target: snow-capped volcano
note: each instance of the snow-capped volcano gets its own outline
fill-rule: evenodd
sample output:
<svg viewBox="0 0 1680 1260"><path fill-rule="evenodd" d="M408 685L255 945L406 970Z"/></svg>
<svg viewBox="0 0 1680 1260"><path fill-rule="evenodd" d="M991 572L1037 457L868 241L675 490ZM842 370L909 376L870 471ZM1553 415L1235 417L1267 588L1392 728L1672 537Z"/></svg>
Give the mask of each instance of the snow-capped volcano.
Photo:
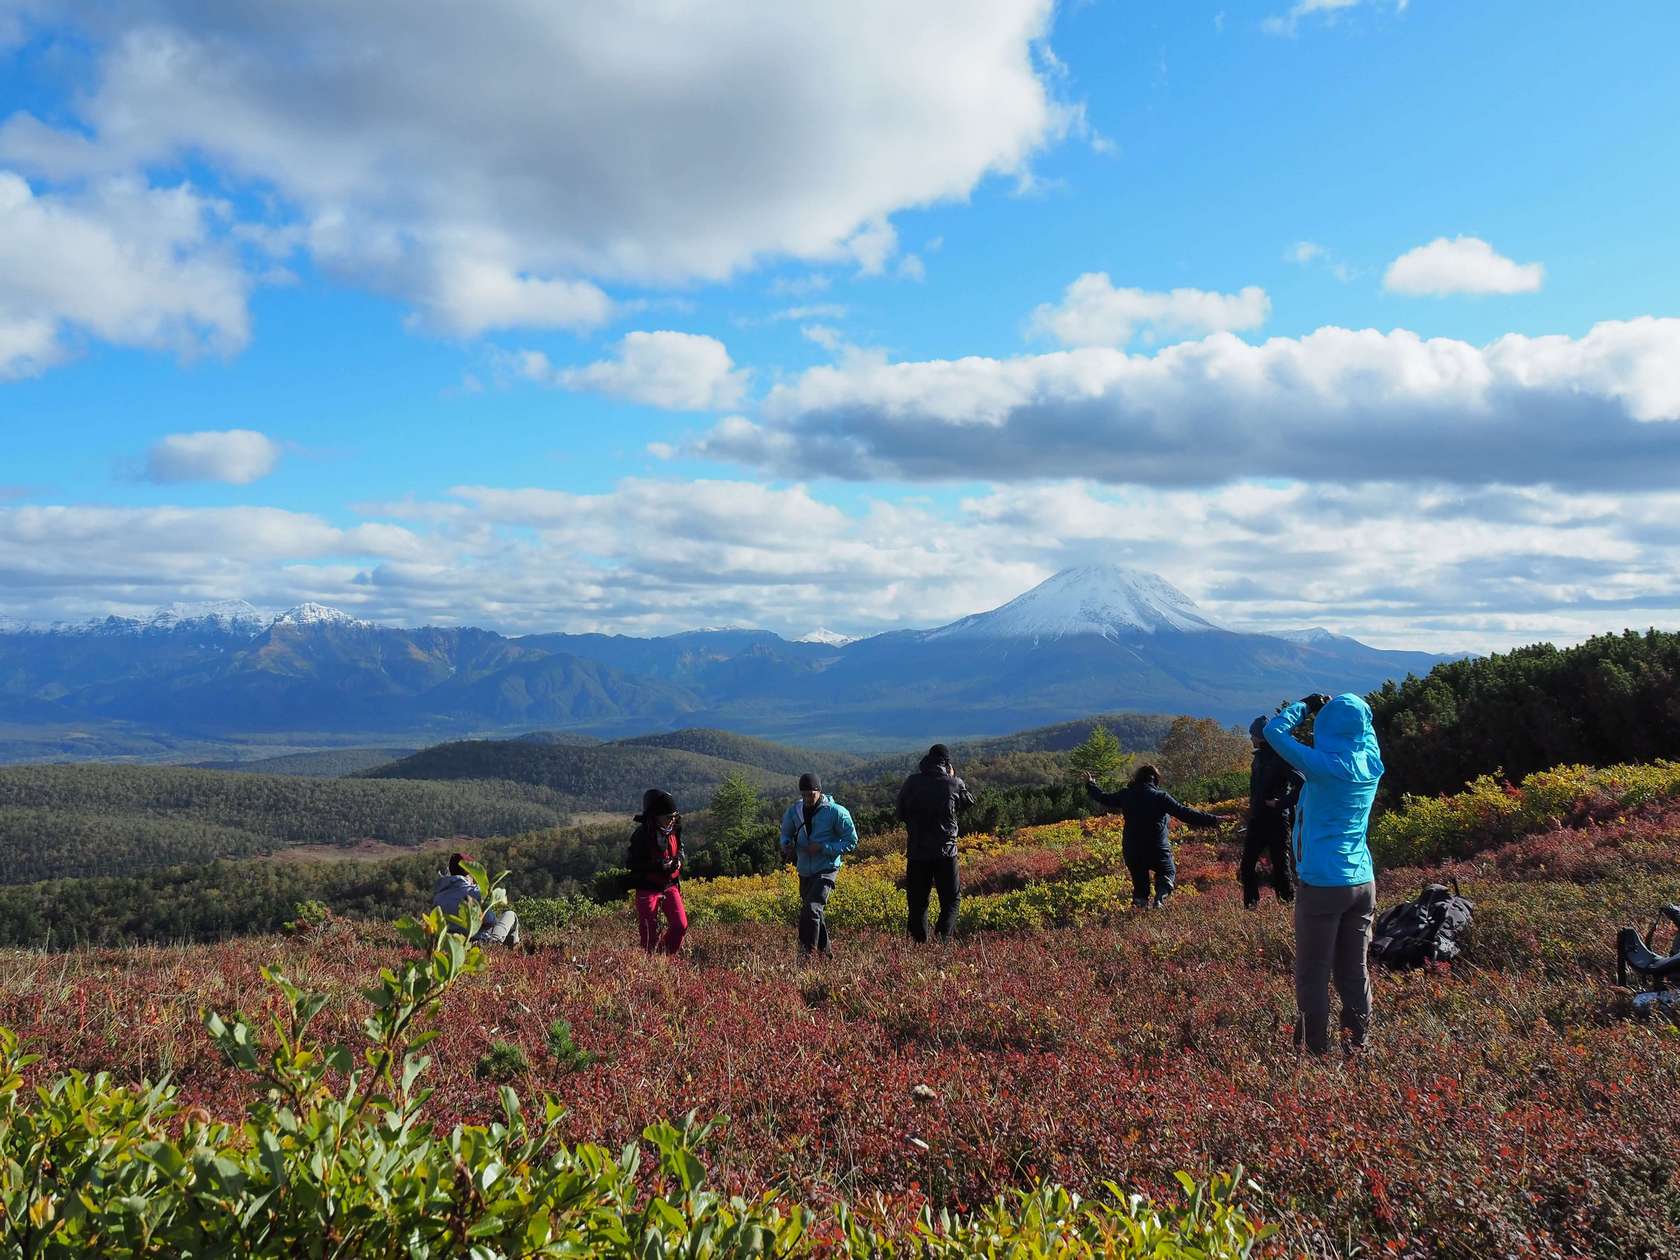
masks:
<svg viewBox="0 0 1680 1260"><path fill-rule="evenodd" d="M849 636L823 628L817 628L798 638L795 642L818 644L831 647L840 647L855 641L855 636Z"/></svg>
<svg viewBox="0 0 1680 1260"><path fill-rule="evenodd" d="M1111 565L1093 565L1064 570L1001 607L965 618L925 634L927 640L970 638L1000 638L1053 642L1067 637L1095 635L1112 639L1124 636L1220 631L1226 629L1204 616L1186 595L1154 573Z"/></svg>

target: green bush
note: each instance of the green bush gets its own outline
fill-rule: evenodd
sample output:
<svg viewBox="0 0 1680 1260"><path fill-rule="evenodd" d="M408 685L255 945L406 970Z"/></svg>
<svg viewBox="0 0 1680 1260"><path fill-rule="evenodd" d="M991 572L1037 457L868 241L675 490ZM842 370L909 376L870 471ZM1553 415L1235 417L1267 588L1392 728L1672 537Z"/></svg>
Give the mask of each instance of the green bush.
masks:
<svg viewBox="0 0 1680 1260"><path fill-rule="evenodd" d="M570 1022L562 1017L554 1019L547 1033L547 1042L550 1055L557 1070L568 1072L581 1070L596 1062L598 1056L576 1045Z"/></svg>
<svg viewBox="0 0 1680 1260"><path fill-rule="evenodd" d="M1587 821L1600 821L1652 801L1680 796L1680 763L1660 761L1650 764L1598 767L1566 765L1532 774L1513 786L1492 775L1481 775L1456 795L1433 797L1404 796L1401 807L1377 817L1368 833L1374 857L1384 867L1423 866L1469 856L1484 849L1537 832Z"/></svg>
<svg viewBox="0 0 1680 1260"><path fill-rule="evenodd" d="M474 1074L476 1079L505 1083L516 1079L530 1071L530 1064L528 1058L522 1048L516 1044L497 1039L486 1053L480 1056L475 1065Z"/></svg>

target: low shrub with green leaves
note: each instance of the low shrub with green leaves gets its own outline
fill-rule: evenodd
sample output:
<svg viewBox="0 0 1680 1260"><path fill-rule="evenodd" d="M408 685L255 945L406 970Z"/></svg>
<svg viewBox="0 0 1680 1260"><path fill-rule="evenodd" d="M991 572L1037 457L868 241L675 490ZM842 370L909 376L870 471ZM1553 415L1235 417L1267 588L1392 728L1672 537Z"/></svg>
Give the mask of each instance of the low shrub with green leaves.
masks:
<svg viewBox="0 0 1680 1260"><path fill-rule="evenodd" d="M1369 833L1373 854L1383 867L1423 866L1461 858L1536 832L1608 820L1649 803L1680 796L1680 762L1658 762L1600 767L1565 765L1528 775L1515 786L1494 775L1480 775L1460 793L1435 797L1404 796L1401 807L1375 818Z"/></svg>
<svg viewBox="0 0 1680 1260"><path fill-rule="evenodd" d="M118 1084L108 1073L70 1072L30 1090L23 1074L35 1060L9 1029L0 1033L0 1257L74 1257L406 1257L793 1257L831 1253L858 1257L1051 1256L1245 1257L1269 1235L1242 1211L1240 1172L1200 1185L1183 1176L1184 1200L1162 1207L1110 1185L1105 1200L1089 1201L1044 1184L1003 1196L965 1215L923 1213L908 1229L885 1227L845 1207L822 1217L771 1192L751 1200L708 1189L698 1151L712 1131L692 1118L649 1125L641 1135L657 1166L643 1169L643 1147L633 1143L616 1155L601 1146L560 1140L564 1108L547 1097L533 1119L512 1087L500 1087L498 1118L437 1133L426 1119L428 1055L445 995L486 964L469 937L482 923L482 909L470 900L452 921L438 911L397 925L416 953L363 993L372 1005L360 1051L325 1043L311 1030L329 998L305 990L274 968L263 969L280 1002L263 1032L243 1015L205 1012L204 1024L218 1052L261 1090L237 1124L183 1106L169 1083ZM497 909L506 894L480 867L468 867Z"/></svg>

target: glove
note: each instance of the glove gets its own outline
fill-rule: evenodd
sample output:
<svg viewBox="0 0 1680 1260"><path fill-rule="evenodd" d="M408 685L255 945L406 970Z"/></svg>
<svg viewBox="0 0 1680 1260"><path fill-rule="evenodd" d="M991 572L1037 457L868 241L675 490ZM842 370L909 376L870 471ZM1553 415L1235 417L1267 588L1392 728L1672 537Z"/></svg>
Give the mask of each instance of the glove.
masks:
<svg viewBox="0 0 1680 1260"><path fill-rule="evenodd" d="M1308 709L1309 714L1315 715L1332 699L1329 695L1322 693L1315 693L1304 696L1302 701Z"/></svg>

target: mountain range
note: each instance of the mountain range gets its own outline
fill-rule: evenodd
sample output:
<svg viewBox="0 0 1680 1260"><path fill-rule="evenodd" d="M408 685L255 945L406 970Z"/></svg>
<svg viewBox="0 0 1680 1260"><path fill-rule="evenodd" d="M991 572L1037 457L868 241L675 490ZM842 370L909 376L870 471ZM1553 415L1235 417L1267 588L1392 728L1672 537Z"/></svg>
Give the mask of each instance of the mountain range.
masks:
<svg viewBox="0 0 1680 1260"><path fill-rule="evenodd" d="M36 756L27 733L79 732L96 756L102 731L214 742L306 731L294 744L321 746L364 735L441 738L539 728L615 736L705 725L768 738L860 747L994 734L1107 709L1199 715L1237 723L1307 690L1363 692L1450 658L1425 653L1381 650L1323 630L1258 635L1222 627L1156 574L1108 565L1065 570L1004 605L933 629L896 631L855 640L820 630L796 641L753 628L700 630L654 638L545 632L514 637L471 627L393 628L312 603L270 616L240 601L170 607L151 616L43 626L0 625L0 759Z"/></svg>

